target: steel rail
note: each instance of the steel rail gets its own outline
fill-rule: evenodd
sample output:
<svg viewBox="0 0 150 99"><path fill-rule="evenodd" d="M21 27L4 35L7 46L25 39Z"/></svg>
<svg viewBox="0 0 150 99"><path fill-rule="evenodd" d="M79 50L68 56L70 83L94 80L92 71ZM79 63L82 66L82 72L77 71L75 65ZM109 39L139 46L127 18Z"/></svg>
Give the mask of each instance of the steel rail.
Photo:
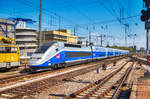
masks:
<svg viewBox="0 0 150 99"><path fill-rule="evenodd" d="M133 66L133 62L132 65L129 67L128 68L125 72L123 76L121 76L119 80L116 81L113 85L109 87L102 93L97 96L96 99L100 99L109 93L113 86L117 85L118 83L119 85L118 86L119 86L121 81L123 80L121 79L125 79L124 78L127 73L128 75L131 70ZM127 76L126 75L126 77L127 77ZM116 99L116 98L115 97L115 99ZM117 87L117 88L118 88L118 87Z"/></svg>
<svg viewBox="0 0 150 99"><path fill-rule="evenodd" d="M90 95L91 97L92 95L93 94L105 83L115 75L121 70L122 70L127 63L125 64L111 75L110 75L103 80L102 81L99 85L95 86L91 91L81 98L82 99L89 99ZM108 92L108 89L105 91ZM98 96L97 99L100 99ZM121 79L121 78L120 77L120 79ZM117 82L118 82L118 81L117 80Z"/></svg>
<svg viewBox="0 0 150 99"><path fill-rule="evenodd" d="M94 86L97 86L95 87L88 93L83 97L81 98L84 99L88 99L89 96L93 94L91 93L93 93L101 86L106 82L113 76L123 68L127 63L125 63L125 64L115 71L114 71L103 78L98 80L98 81L95 82L87 86L76 91L71 94L66 96L64 99L70 99L75 97L81 93L85 91Z"/></svg>
<svg viewBox="0 0 150 99"><path fill-rule="evenodd" d="M123 75L123 79L121 80L119 85L113 95L111 99L116 99L119 93L119 91L124 82L127 78L131 70L132 70L133 64L132 67L129 67L126 72L124 76Z"/></svg>
<svg viewBox="0 0 150 99"><path fill-rule="evenodd" d="M89 67L85 69L85 68L78 70L68 73L56 76L49 78L39 81L37 81L30 83L24 85L9 89L3 90L5 91L0 92L0 95L5 94L14 94L16 95L11 97L12 99L16 99L16 98L20 97L20 98L27 95L30 95L36 92L40 92L42 90L46 88L54 85L58 83L60 83L64 80L63 79L71 78L85 73L96 69L102 66L99 64L101 64L104 62L100 63L94 66ZM111 61L110 60L104 61L108 63L106 64L111 63L112 63L112 61L115 61L121 58L119 57L120 58L111 59ZM123 58L122 56L121 59Z"/></svg>
<svg viewBox="0 0 150 99"><path fill-rule="evenodd" d="M30 73L32 72L29 73L17 74L5 77L0 78L0 83L2 87L4 84L8 84L10 82L14 82L15 80L15 82L23 79L24 78L31 78L35 77L39 75L43 75L53 72L61 71L62 69L58 69L60 70L56 70L45 72L33 74ZM102 60L101 63L101 64L106 63L104 64L109 64L114 61L124 58L124 56L119 56L121 57L114 57L107 59ZM64 69L71 68L73 67L66 67L68 68L62 68ZM90 64L91 63L87 63L86 65ZM83 65L82 63L81 65Z"/></svg>
<svg viewBox="0 0 150 99"><path fill-rule="evenodd" d="M147 65L147 61L145 60L143 60L137 57L130 56L130 58L134 60L139 62L139 63Z"/></svg>

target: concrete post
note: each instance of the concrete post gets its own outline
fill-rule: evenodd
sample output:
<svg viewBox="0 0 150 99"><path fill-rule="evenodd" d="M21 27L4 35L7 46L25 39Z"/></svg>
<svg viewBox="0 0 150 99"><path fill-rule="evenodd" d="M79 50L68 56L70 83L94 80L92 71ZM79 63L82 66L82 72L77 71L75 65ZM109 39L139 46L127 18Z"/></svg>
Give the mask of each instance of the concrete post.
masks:
<svg viewBox="0 0 150 99"><path fill-rule="evenodd" d="M105 70L107 69L105 68L107 68L105 64L102 64L102 69Z"/></svg>
<svg viewBox="0 0 150 99"><path fill-rule="evenodd" d="M116 66L116 62L117 61L113 62L113 66Z"/></svg>
<svg viewBox="0 0 150 99"><path fill-rule="evenodd" d="M97 68L97 75L100 71L100 68Z"/></svg>

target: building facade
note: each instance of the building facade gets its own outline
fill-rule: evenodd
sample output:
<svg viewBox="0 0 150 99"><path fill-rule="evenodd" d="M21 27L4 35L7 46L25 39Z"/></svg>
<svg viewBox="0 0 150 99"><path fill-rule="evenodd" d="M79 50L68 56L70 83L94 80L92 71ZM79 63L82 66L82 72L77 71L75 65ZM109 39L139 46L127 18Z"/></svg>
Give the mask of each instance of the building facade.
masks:
<svg viewBox="0 0 150 99"><path fill-rule="evenodd" d="M37 36L36 29L24 28L17 28L16 31L16 44L20 46L20 52L21 58L29 58L34 51L36 50L37 46Z"/></svg>
<svg viewBox="0 0 150 99"><path fill-rule="evenodd" d="M45 43L49 41L58 41L70 43L77 43L77 36L72 35L70 34L70 30L52 30L50 31L43 31L42 34L42 43Z"/></svg>

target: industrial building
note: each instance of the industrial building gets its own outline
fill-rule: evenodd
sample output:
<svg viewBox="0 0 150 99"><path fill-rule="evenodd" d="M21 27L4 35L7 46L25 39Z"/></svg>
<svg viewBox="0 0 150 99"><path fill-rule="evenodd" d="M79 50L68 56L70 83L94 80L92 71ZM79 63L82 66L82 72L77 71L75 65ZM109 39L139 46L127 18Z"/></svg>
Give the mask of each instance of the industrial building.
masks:
<svg viewBox="0 0 150 99"><path fill-rule="evenodd" d="M77 36L72 35L70 34L70 30L66 30L68 29L64 30L58 30L44 31L42 33L42 43L45 43L49 41L58 41L72 43L77 43Z"/></svg>
<svg viewBox="0 0 150 99"><path fill-rule="evenodd" d="M16 31L16 45L17 43L20 47L20 52L21 58L29 58L34 51L36 50L37 46L37 36L36 29L26 28L17 28Z"/></svg>
<svg viewBox="0 0 150 99"><path fill-rule="evenodd" d="M27 28L26 26L26 22L23 21L19 21L16 28L16 45L17 43L20 47L20 55L21 59L30 58L30 57L35 50L36 50L37 46L37 34L36 29L32 28Z"/></svg>

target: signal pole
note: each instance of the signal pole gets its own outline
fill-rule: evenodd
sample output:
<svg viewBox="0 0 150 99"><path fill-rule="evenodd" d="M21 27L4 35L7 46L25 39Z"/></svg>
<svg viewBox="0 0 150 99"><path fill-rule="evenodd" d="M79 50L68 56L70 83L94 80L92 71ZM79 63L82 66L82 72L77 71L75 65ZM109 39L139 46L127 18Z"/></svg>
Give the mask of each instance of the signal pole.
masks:
<svg viewBox="0 0 150 99"><path fill-rule="evenodd" d="M129 24L124 24L125 28L125 45L127 48L127 26L129 29Z"/></svg>
<svg viewBox="0 0 150 99"><path fill-rule="evenodd" d="M146 52L148 56L149 52L149 40L148 42L149 38L148 35L149 37L149 29L147 29L146 36Z"/></svg>
<svg viewBox="0 0 150 99"><path fill-rule="evenodd" d="M147 28L146 33L146 52L148 56L149 52L148 49L149 51L149 40L148 42L149 38L148 35L149 37L149 29L147 27L146 30ZM145 2L145 4L148 12L149 6L149 0L144 0ZM148 18L145 23L145 26L147 22L148 24Z"/></svg>
<svg viewBox="0 0 150 99"><path fill-rule="evenodd" d="M145 22L146 36L146 46L147 60L147 67L149 66L149 55L148 57L149 51L149 37L147 36L149 36L150 22L149 23L150 15L150 7L149 9L150 5L150 0L143 0L143 3L144 7L148 8L145 10L147 11L143 10L140 12L142 13L141 20ZM149 72L148 69L148 67L147 70L147 74Z"/></svg>
<svg viewBox="0 0 150 99"><path fill-rule="evenodd" d="M149 36L148 38L149 34L149 28L145 28L147 29L146 32L147 30L146 35L146 44L147 48L146 46L147 59L147 65L149 65L149 55L148 57L149 51ZM145 0L146 8L147 6L147 12L149 10L149 6L150 2L149 0ZM149 19L147 19L145 24L145 26L147 22L148 24Z"/></svg>
<svg viewBox="0 0 150 99"><path fill-rule="evenodd" d="M147 48L146 46L147 59L147 73L149 73L148 67L149 65L149 55L148 57L149 51L149 36L148 38L149 34L149 29L147 27L147 29L146 32L147 30L146 35L146 44ZM148 19L145 23L145 26L147 22L148 24ZM149 8L147 5L147 12Z"/></svg>
<svg viewBox="0 0 150 99"><path fill-rule="evenodd" d="M125 25L125 45L127 48L127 29Z"/></svg>
<svg viewBox="0 0 150 99"><path fill-rule="evenodd" d="M91 31L89 29L89 44L91 47Z"/></svg>
<svg viewBox="0 0 150 99"><path fill-rule="evenodd" d="M103 45L103 36L101 34L100 38L101 36L101 48Z"/></svg>
<svg viewBox="0 0 150 99"><path fill-rule="evenodd" d="M146 36L146 52L148 56L149 52L149 36L148 38L149 34L149 29L150 27L148 23L149 23L150 15L149 17L149 12L150 8L149 10L150 4L150 0L143 0L143 6L147 8L146 12L145 10L140 11L142 12L141 20L145 22Z"/></svg>
<svg viewBox="0 0 150 99"><path fill-rule="evenodd" d="M42 19L41 21L42 17L42 0L40 0L40 9L39 22L39 38L38 36L39 39L38 44L39 42L38 47L42 46L41 45L42 41L42 36L41 27L42 23L41 25L42 21L41 23Z"/></svg>
<svg viewBox="0 0 150 99"><path fill-rule="evenodd" d="M99 36L101 40L101 45L99 46L103 47L103 37L105 37L105 35L101 35Z"/></svg>

